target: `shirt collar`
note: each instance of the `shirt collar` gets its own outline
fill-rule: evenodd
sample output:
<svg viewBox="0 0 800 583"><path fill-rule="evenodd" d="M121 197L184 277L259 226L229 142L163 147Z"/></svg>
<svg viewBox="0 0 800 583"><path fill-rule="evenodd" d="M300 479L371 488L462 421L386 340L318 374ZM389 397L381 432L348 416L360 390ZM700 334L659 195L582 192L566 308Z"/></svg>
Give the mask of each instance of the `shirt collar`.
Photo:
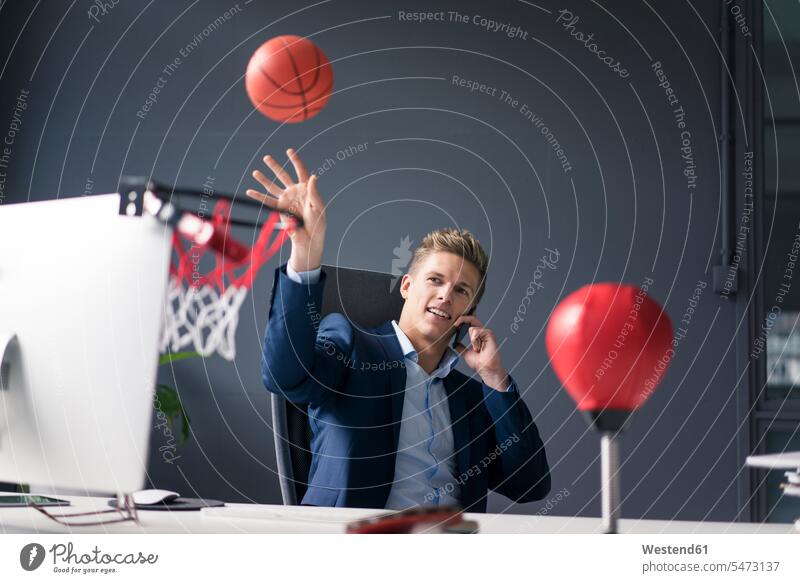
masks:
<svg viewBox="0 0 800 583"><path fill-rule="evenodd" d="M431 377L442 378L446 377L456 365L459 359L459 353L448 345L436 370L430 375ZM418 364L418 354L413 345L406 335L399 326L397 322L393 320L392 323L404 357Z"/></svg>

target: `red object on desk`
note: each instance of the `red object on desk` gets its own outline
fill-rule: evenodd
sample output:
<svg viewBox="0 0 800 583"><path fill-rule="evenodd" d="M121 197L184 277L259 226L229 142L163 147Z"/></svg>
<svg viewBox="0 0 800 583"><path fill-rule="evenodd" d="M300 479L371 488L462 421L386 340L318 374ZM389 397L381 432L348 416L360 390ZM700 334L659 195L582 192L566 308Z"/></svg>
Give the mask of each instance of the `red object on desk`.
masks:
<svg viewBox="0 0 800 583"><path fill-rule="evenodd" d="M451 526L463 522L463 513L460 508L443 506L441 507L415 508L407 510L379 515L350 523L347 527L347 534L403 534L410 533L415 527L429 525L433 529L444 526Z"/></svg>

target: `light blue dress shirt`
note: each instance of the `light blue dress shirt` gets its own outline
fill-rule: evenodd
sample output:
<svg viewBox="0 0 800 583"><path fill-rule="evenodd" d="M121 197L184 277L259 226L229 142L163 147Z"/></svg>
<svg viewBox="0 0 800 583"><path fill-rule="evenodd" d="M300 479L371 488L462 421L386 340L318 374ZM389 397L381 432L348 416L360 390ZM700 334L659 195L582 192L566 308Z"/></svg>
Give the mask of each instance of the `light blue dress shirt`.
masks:
<svg viewBox="0 0 800 583"><path fill-rule="evenodd" d="M456 473L454 445L448 401L443 380L457 364L460 355L452 348L448 347L435 371L430 376L418 365L418 355L412 343L396 322L392 323L404 356L406 365L406 384L393 483L386 505L386 509L403 509L417 506L460 505L460 486L455 477ZM321 268L297 274L287 263L287 276L296 283L313 284L319 280Z"/></svg>
<svg viewBox="0 0 800 583"><path fill-rule="evenodd" d="M418 365L418 355L410 341L397 323L392 323L405 358L406 368L406 382L393 484L386 505L386 509L402 509L418 506L445 505L460 505L460 487L455 478L457 473L455 464L454 445L448 401L443 380L457 363L459 356L456 351L448 347L437 368L430 376Z"/></svg>

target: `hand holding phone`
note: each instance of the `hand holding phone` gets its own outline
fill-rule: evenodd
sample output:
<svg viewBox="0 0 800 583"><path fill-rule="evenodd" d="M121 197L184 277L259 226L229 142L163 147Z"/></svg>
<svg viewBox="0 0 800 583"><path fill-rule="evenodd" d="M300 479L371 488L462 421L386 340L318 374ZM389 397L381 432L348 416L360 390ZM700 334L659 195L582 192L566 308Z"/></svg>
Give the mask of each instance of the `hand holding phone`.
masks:
<svg viewBox="0 0 800 583"><path fill-rule="evenodd" d="M470 322L459 325L454 336L453 348L458 352L466 365L478 374L485 385L500 392L506 392L511 384L510 376L503 366L499 350L499 344L493 331L486 327L474 313L474 309L468 314L464 314L459 317ZM471 327L476 329L465 342L461 341Z"/></svg>
<svg viewBox="0 0 800 583"><path fill-rule="evenodd" d="M455 332L453 344L451 345L455 346L459 343L461 343L463 339L466 335L470 326L470 323L464 323L459 325ZM469 312L463 315L472 315L476 312L476 307L473 307Z"/></svg>

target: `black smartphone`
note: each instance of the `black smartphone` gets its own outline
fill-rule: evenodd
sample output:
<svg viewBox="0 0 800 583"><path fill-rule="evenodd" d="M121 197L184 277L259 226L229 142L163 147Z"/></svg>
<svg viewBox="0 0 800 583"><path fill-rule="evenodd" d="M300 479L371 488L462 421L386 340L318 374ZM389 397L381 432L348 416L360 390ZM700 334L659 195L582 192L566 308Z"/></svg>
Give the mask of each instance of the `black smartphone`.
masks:
<svg viewBox="0 0 800 583"><path fill-rule="evenodd" d="M452 346L454 347L462 341L468 330L471 325L468 323L464 323L457 328ZM474 306L466 315L473 315L476 309Z"/></svg>

